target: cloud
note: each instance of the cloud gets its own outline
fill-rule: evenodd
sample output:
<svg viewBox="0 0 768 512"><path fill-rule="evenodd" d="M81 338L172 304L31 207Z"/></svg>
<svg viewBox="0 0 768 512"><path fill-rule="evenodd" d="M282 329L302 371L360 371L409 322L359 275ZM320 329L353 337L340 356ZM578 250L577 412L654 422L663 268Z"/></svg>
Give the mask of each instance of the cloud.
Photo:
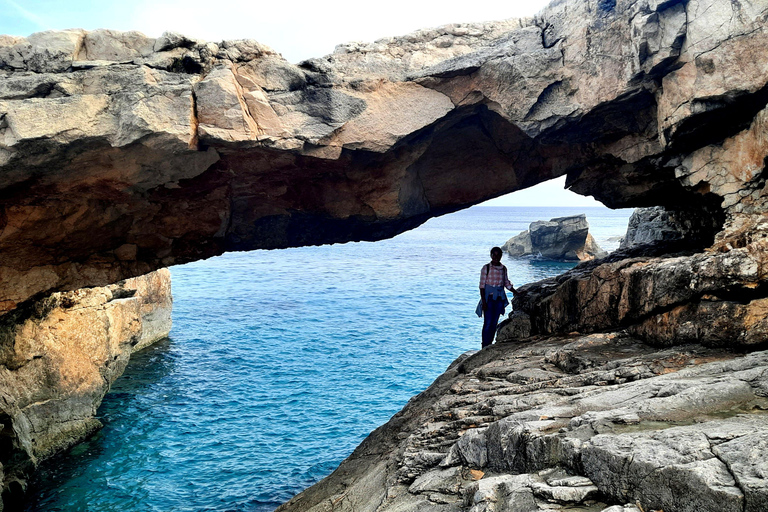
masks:
<svg viewBox="0 0 768 512"><path fill-rule="evenodd" d="M12 0L4 0L5 3L13 8L26 20L31 23L35 25L39 28L43 30L50 28L50 26L43 18L36 14L24 8Z"/></svg>

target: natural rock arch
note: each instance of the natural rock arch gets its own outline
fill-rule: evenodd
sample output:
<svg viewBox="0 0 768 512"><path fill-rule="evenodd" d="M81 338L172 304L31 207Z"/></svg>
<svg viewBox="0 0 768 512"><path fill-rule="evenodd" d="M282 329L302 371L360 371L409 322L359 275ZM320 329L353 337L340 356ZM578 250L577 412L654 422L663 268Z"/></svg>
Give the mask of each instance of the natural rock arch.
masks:
<svg viewBox="0 0 768 512"><path fill-rule="evenodd" d="M230 251L386 238L442 214L564 174L572 191L593 195L610 207L664 205L686 219L692 236L678 245L622 253L521 290L515 304L529 335L626 329L639 339L661 345L692 341L714 346L760 347L767 334L765 162L768 155L768 61L765 56L767 3L723 0L556 1L533 19L449 26L367 44L344 45L331 55L292 66L271 50L252 41L200 42L172 33L153 40L136 33L67 31L35 34L27 38L0 37L0 318L0 335L17 328L17 321L70 298L51 292L107 284L164 267ZM362 489L359 498L380 502L383 485L372 493L365 487L366 445L396 449L399 417L378 431L336 473L286 506L306 509L322 502L333 489ZM12 471L26 471L40 446L22 438L17 404L5 405L0 392L1 441L14 446ZM454 368L411 408L425 411L441 387L459 374L483 367L492 351ZM106 303L131 292L122 284L81 295ZM15 359L11 337L0 338L0 367L29 364ZM119 374L126 360L103 354L111 373ZM424 471L416 458L401 464L403 471ZM106 389L102 381L89 403L97 404ZM613 344L614 334L596 335L599 343ZM5 488L11 490L15 473L5 473ZM99 321L109 314L114 304L99 312ZM79 418L86 427L92 411ZM759 508L760 492L749 505Z"/></svg>
<svg viewBox="0 0 768 512"><path fill-rule="evenodd" d="M760 133L767 98L765 59L755 54L765 36L759 5L742 6L726 27L720 23L720 2L711 9L684 2L623 1L613 5L584 1L554 3L533 19L451 26L365 45L346 45L331 55L292 66L268 48L250 41L203 43L170 33L154 40L135 33L69 31L41 33L22 39L5 37L0 48L0 128L4 141L0 151L0 291L0 308L6 312L22 302L55 291L108 283L165 266L207 257L226 251L385 238L439 215L564 174L573 191L593 195L610 206L664 205L713 213L759 210L764 148Z"/></svg>

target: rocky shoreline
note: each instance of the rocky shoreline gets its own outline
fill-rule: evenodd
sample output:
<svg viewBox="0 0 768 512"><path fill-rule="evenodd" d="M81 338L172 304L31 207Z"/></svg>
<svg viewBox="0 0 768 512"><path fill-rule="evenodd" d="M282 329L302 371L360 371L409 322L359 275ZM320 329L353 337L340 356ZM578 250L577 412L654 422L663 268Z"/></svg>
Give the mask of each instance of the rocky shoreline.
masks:
<svg viewBox="0 0 768 512"><path fill-rule="evenodd" d="M387 238L441 215L563 175L569 188L612 207L665 206L685 234L626 248L552 279L522 287L498 345L460 360L392 420L372 434L331 476L294 498L279 510L558 510L764 511L766 507L765 349L768 338L768 86L768 2L717 0L555 0L534 18L483 24L458 24L367 44L343 45L334 54L293 65L257 41L203 42L168 32L156 39L132 32L70 30L0 38L0 442L5 503L18 499L27 469L95 429L94 409L141 339L143 310L130 285L110 283L226 252ZM169 306L161 305L158 315L147 320L147 332L162 333Z"/></svg>
<svg viewBox="0 0 768 512"><path fill-rule="evenodd" d="M167 336L171 328L172 297L170 271L162 269L143 276L129 279L113 285L58 293L31 303L0 320L0 480L2 487L0 506L13 510L23 502L28 480L40 462L65 450L91 435L102 426L95 413L112 383L123 373L131 354Z"/></svg>
<svg viewBox="0 0 768 512"><path fill-rule="evenodd" d="M429 389L414 398L385 425L373 432L333 474L280 507L277 511L489 511L576 510L584 512L657 511L764 511L768 505L768 463L763 455L768 442L768 352L741 353L692 345L660 349L643 343L623 332L534 339L522 344L504 343L460 357Z"/></svg>

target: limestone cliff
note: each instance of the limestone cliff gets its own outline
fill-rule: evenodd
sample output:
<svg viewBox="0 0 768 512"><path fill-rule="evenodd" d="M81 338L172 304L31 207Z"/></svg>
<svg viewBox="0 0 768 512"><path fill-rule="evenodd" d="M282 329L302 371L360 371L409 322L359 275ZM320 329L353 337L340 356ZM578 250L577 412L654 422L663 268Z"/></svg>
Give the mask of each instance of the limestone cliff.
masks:
<svg viewBox="0 0 768 512"><path fill-rule="evenodd" d="M542 47L523 56L489 50L458 58L423 73L449 91L455 90L461 70L476 65L462 93L481 95L483 80L493 75L497 87L485 97L501 99L490 108L554 152L563 146L585 152L567 156L568 182L575 191L593 195L611 205L662 205L686 225L678 237L622 250L604 259L583 264L562 276L519 288L511 318L499 329L500 344L458 362L384 426L373 433L331 476L288 502L280 510L472 511L517 510L648 511L756 511L768 508L768 468L760 454L767 440L765 347L768 340L766 305L767 218L765 196L767 60L753 43L765 36L768 2L669 1L665 2L554 2L535 19ZM523 40L525 27L506 40ZM546 76L547 87L528 89Z"/></svg>
<svg viewBox="0 0 768 512"><path fill-rule="evenodd" d="M172 301L169 270L163 269L144 276L130 279L111 286L56 293L3 317L0 326L0 472L2 479L2 502L13 504L20 500L24 492L26 478L38 462L73 445L101 426L95 416L98 406L114 380L122 374L132 352L167 336L170 330Z"/></svg>
<svg viewBox="0 0 768 512"><path fill-rule="evenodd" d="M365 44L344 45L331 55L294 65L255 41L202 42L172 33L153 40L137 33L68 31L0 39L0 307L7 333L54 330L45 322L82 292L45 297L54 292L107 284L167 266L229 251L387 238L429 218L565 174L569 188L615 206L662 206L691 221L688 235L671 243L629 249L580 266L565 275L520 289L508 337L533 341L526 346L499 345L458 363L387 425L374 433L334 474L287 504L284 510L483 510L579 507L583 510L632 510L636 501L645 510L766 510L765 353L736 354L763 348L766 338L768 215L765 163L768 157L768 0L556 0L534 18L496 23L454 25ZM10 493L17 469L62 446L62 441L90 431L94 406L124 363L127 352L138 327L116 318L94 358L56 359L61 352L43 341L2 345L0 372L29 380L4 387L2 441L13 457L1 461ZM92 291L80 298L97 306L94 318L47 340L63 340L110 317L114 294ZM41 388L33 372L38 369L51 381Z"/></svg>

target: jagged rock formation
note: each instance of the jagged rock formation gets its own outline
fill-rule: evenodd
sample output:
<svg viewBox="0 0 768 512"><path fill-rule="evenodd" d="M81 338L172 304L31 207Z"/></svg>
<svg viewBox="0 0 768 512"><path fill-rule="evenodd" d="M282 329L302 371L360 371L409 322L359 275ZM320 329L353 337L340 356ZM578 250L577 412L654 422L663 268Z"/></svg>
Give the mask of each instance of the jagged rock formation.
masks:
<svg viewBox="0 0 768 512"><path fill-rule="evenodd" d="M106 284L160 267L210 256L225 251L383 238L412 227L431 217L567 173L570 187L614 206L662 205L694 210L720 228L727 214L726 232L762 209L767 68L761 49L766 38L763 2L604 0L557 1L535 18L491 24L457 25L364 45L346 45L331 55L292 66L264 45L247 41L204 43L171 33L154 40L135 33L66 31L0 40L0 57L0 307L4 312L51 291Z"/></svg>
<svg viewBox="0 0 768 512"><path fill-rule="evenodd" d="M498 344L456 361L431 387L415 398L386 424L373 432L331 476L278 508L278 512L343 510L366 511L495 511L576 510L584 512L626 512L640 510L758 512L768 507L768 465L763 454L768 438L768 352L756 352L746 356L696 345L658 351L626 335L596 334L580 337L554 337L525 344Z"/></svg>
<svg viewBox="0 0 768 512"><path fill-rule="evenodd" d="M444 63L413 77L430 77L442 91L464 93L451 96L497 101L488 107L535 141L549 143L550 156L563 149L571 189L593 195L613 206L662 204L687 225L684 238L619 251L603 260L586 263L560 277L519 288L511 318L499 330L500 340L527 340L527 345L499 344L455 365L386 425L372 434L334 474L287 503L281 510L513 510L558 509L551 482L541 471L557 468L588 479L599 491L580 510L616 510L637 502L641 510L764 510L768 501L767 469L758 454L766 440L765 352L742 357L728 349L757 350L768 340L765 301L768 221L765 198L767 60L758 49L766 37L767 2L667 1L555 2L533 20L541 38L540 46L522 54L509 49L525 39L525 27L494 47ZM479 471L490 480L484 487L473 481ZM580 334L580 338L563 340L563 332ZM489 133L504 122L485 124ZM484 88L491 76L497 88Z"/></svg>
<svg viewBox="0 0 768 512"><path fill-rule="evenodd" d="M699 222L695 219L689 219L684 216L690 212L682 211L668 210L662 207L651 207L649 208L639 208L635 210L629 220L627 231L620 244L619 249L627 249L649 244L675 242L689 240L699 235Z"/></svg>
<svg viewBox="0 0 768 512"><path fill-rule="evenodd" d="M536 221L530 224L529 230L524 231L509 240L502 246L502 250L512 257L533 256L540 256L545 259L562 260L586 261L608 255L597 243L589 232L589 226L585 214L573 216L554 218L549 221Z"/></svg>
<svg viewBox="0 0 768 512"><path fill-rule="evenodd" d="M101 424L95 417L96 411L112 382L123 372L131 353L167 336L170 330L172 302L169 270L164 269L110 286L56 293L2 318L0 325L0 475L2 502L12 505L20 501L26 488L26 478L39 461L71 446L94 432Z"/></svg>
<svg viewBox="0 0 768 512"><path fill-rule="evenodd" d="M768 341L767 299L763 296L762 287L768 255L763 247L764 241L757 241L742 247L722 251L714 250L693 254L683 253L629 257L631 253L614 253L611 257L578 267L560 276L521 287L512 302L517 320L524 315L532 325L531 334L553 334L563 332L593 332L627 327L635 336L657 345L670 345L695 341L710 346L759 347ZM758 236L762 231L752 231Z"/></svg>

